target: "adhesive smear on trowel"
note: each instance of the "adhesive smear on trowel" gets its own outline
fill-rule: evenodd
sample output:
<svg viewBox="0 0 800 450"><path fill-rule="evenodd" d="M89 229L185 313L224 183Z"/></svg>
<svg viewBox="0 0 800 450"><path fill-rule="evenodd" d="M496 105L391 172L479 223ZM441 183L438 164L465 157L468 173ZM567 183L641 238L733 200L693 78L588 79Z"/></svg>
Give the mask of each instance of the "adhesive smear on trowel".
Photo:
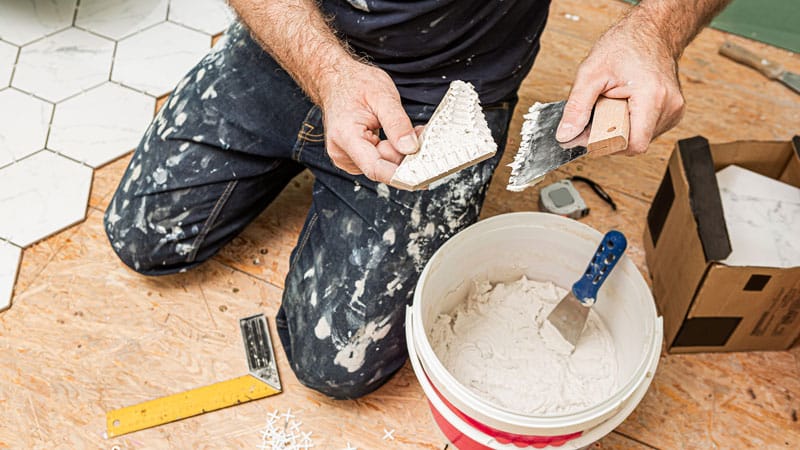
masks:
<svg viewBox="0 0 800 450"><path fill-rule="evenodd" d="M420 149L416 154L405 156L389 184L396 187L412 190L424 187L439 179L489 158L495 154L497 149L481 107L477 93L471 84L458 80L452 82L447 92L420 136Z"/></svg>
<svg viewBox="0 0 800 450"><path fill-rule="evenodd" d="M523 190L540 182L548 172L585 155L587 150L583 143L583 135L567 143L560 143L555 139L556 129L561 119L565 102L560 102L543 104L538 102L532 105L524 116L525 121L522 126L520 145L512 163L508 165L513 169L507 186L508 190L518 192Z"/></svg>

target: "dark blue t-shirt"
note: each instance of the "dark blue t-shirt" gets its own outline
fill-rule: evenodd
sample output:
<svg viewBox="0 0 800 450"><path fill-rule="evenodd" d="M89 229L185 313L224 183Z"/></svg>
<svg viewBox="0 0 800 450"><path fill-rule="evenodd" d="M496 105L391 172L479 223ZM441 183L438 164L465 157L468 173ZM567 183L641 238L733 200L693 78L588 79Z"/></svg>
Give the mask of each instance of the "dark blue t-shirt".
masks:
<svg viewBox="0 0 800 450"><path fill-rule="evenodd" d="M333 18L333 26L357 53L366 56L375 64L388 72L395 82L403 98L419 102L437 104L452 80L459 79L470 82L476 86L483 104L492 104L512 97L532 65L539 48L539 38L546 22L550 0L322 0L322 11Z"/></svg>

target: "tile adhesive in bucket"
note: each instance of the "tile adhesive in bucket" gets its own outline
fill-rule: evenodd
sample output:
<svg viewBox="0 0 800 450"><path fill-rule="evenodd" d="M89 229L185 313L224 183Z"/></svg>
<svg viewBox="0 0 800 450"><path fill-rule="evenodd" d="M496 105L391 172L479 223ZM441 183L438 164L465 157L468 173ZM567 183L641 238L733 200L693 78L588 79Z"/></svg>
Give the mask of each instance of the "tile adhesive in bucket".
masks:
<svg viewBox="0 0 800 450"><path fill-rule="evenodd" d="M599 402L610 396L618 386L618 374L617 357L610 334L599 316L591 310L579 345L573 350L555 328L543 327L550 313L568 291L550 283L523 278L506 283L474 282L468 298L450 312L440 313L428 331L428 337L438 358L457 380L483 399L499 407L529 415L559 415L582 410Z"/></svg>
<svg viewBox="0 0 800 450"><path fill-rule="evenodd" d="M590 444L618 426L636 406L647 390L658 362L662 340L661 319L657 316L651 293L632 261L623 259L600 293L595 310L608 328L618 356L619 383L617 389L606 399L584 409L567 414L534 416L504 409L484 399L457 381L436 356L427 335L439 314L450 312L466 298L474 281L511 282L524 276L532 280L551 281L559 286L568 286L581 273L601 237L600 233L578 222L553 215L540 213L512 213L481 221L456 235L437 251L426 266L416 287L413 304L407 312L406 331L412 366L429 400L435 421L450 440L461 450L496 448L579 448Z"/></svg>

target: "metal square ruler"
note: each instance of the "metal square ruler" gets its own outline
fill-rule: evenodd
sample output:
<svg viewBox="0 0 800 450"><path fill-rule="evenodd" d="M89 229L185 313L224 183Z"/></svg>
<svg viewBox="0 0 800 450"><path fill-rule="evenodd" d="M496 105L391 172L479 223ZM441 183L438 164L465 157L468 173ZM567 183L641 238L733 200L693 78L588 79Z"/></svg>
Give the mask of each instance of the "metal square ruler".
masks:
<svg viewBox="0 0 800 450"><path fill-rule="evenodd" d="M240 319L240 326L248 364L249 374L240 377L118 409L107 413L107 437L114 437L168 423L235 405L279 394L282 390L267 322L263 313Z"/></svg>

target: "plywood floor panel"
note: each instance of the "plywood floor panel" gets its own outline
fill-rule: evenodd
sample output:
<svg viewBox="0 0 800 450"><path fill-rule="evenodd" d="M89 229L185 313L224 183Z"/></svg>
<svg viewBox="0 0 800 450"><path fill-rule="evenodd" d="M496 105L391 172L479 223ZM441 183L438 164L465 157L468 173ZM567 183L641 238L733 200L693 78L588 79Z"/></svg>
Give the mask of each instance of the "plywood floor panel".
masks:
<svg viewBox="0 0 800 450"><path fill-rule="evenodd" d="M313 183L313 176L306 170L292 180L277 199L237 237L219 252L216 258L223 263L282 288L289 266L290 255L304 222L311 203L311 190Z"/></svg>
<svg viewBox="0 0 800 450"><path fill-rule="evenodd" d="M132 153L129 153L95 170L92 183L89 200L89 207L104 211L107 207L118 185L121 178L131 159Z"/></svg>
<svg viewBox="0 0 800 450"><path fill-rule="evenodd" d="M79 448L120 446L124 448L254 448L259 442L259 432L269 411L292 409L320 448L343 448L348 441L360 448L443 449L445 441L431 424L426 401L410 369L406 366L391 382L364 400L341 402L332 400L300 386L289 369L280 346L275 347L285 392L278 396L111 440L103 440L104 416L109 410L241 375L246 372L237 319L258 312L267 312L270 323L280 303L280 288L214 261L188 273L156 278L143 278L121 265L104 241L101 211L91 210L86 222L76 227L70 240L38 277L42 282L16 297L17 304L0 318L0 346L3 362L0 368L0 399L15 412L3 415L4 427L0 428L0 448ZM396 440L390 444L382 440L384 428L395 431ZM624 442L628 439L615 435L608 438L609 442Z"/></svg>

